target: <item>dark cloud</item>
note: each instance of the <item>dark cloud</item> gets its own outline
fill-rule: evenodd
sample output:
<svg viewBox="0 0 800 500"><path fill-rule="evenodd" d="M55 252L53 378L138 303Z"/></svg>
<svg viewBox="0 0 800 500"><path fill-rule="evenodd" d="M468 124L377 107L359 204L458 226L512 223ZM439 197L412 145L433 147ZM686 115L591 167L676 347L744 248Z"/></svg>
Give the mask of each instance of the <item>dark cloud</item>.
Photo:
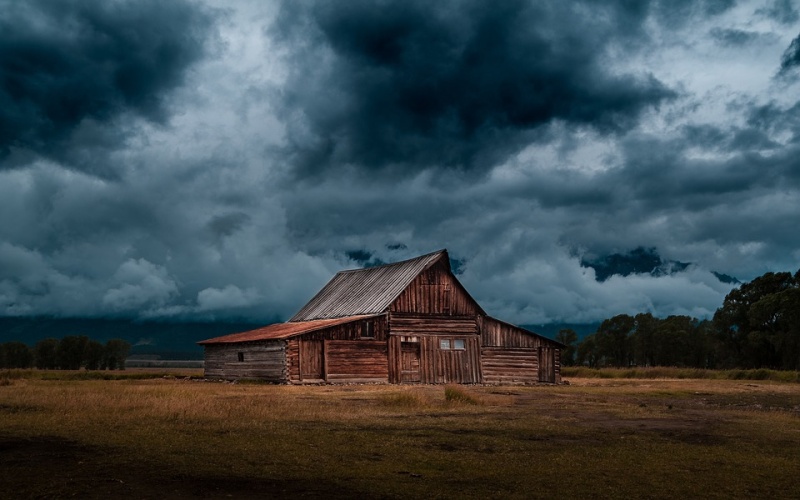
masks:
<svg viewBox="0 0 800 500"><path fill-rule="evenodd" d="M219 0L193 0L189 3L0 2L4 12L0 34L2 81L4 156L0 158L0 213L14 215L0 218L0 313L208 319L240 317L262 322L288 318L340 269L400 260L447 247L460 280L489 313L519 323L596 321L621 312L710 316L730 289L710 269L747 281L764 272L798 268L800 241L800 115L795 78L772 78L797 28L752 15L764 2L657 1L393 2L236 2L222 15L198 6ZM657 258L672 271L691 261L681 272L612 273L602 282L596 269L581 266L581 258L618 255L626 265L634 248L658 248ZM27 84L24 99L9 101L8 70L23 66L22 43L48 50L29 51L31 68L14 74ZM133 87L118 86L114 76L120 64L137 68L144 80ZM177 47L173 60L156 58L160 42ZM76 112L59 114L59 106L74 102Z"/></svg>
<svg viewBox="0 0 800 500"><path fill-rule="evenodd" d="M289 127L290 153L295 166L304 174L339 166L398 172L419 171L433 166L484 170L499 163L534 139L538 128L558 121L609 133L624 131L636 124L641 112L676 95L651 74L611 71L610 48L624 48L627 35L639 32L647 11L633 4L630 9L616 4L501 2L380 2L352 1L344 5L322 1L310 3L287 2L274 26L288 53L292 70L282 93L282 113Z"/></svg>
<svg viewBox="0 0 800 500"><path fill-rule="evenodd" d="M163 94L182 83L187 67L203 55L205 40L209 37L210 16L184 0L161 2L154 0L106 2L75 1L59 2L36 0L22 2L0 1L0 109L0 157L8 156L12 148L59 155L80 164L82 150L119 144L123 132L110 131L103 126L125 112L131 112L157 122L164 121L167 112ZM77 135L77 151L62 151L72 134Z"/></svg>
<svg viewBox="0 0 800 500"><path fill-rule="evenodd" d="M718 16L731 9L735 4L737 0L664 0L662 1L652 2L652 10L654 18L660 23L672 29L677 29L697 19Z"/></svg>
<svg viewBox="0 0 800 500"><path fill-rule="evenodd" d="M800 13L792 0L774 0L766 7L757 9L756 12L780 23L788 25L796 23L800 17Z"/></svg>
<svg viewBox="0 0 800 500"><path fill-rule="evenodd" d="M710 31L710 36L720 44L727 47L742 47L752 43L760 38L760 34L756 32L737 29L729 29L715 28Z"/></svg>
<svg viewBox="0 0 800 500"><path fill-rule="evenodd" d="M800 65L800 34L791 43L784 53L781 60L780 73L784 73Z"/></svg>

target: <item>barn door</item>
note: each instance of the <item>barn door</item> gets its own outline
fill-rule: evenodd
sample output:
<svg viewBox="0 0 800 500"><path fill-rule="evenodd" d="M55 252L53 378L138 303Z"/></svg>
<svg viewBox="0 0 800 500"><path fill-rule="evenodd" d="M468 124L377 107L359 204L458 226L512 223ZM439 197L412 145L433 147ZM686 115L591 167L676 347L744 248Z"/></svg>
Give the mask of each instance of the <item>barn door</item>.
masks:
<svg viewBox="0 0 800 500"><path fill-rule="evenodd" d="M401 342L401 375L400 379L401 383L417 383L421 381L420 374L420 344L416 342Z"/></svg>
<svg viewBox="0 0 800 500"><path fill-rule="evenodd" d="M325 378L324 365L324 344L322 340L302 340L300 343L300 370L301 380L319 380Z"/></svg>
<svg viewBox="0 0 800 500"><path fill-rule="evenodd" d="M539 382L554 383L556 382L555 377L555 350L550 347L539 347L538 352L539 356L538 364L539 368Z"/></svg>

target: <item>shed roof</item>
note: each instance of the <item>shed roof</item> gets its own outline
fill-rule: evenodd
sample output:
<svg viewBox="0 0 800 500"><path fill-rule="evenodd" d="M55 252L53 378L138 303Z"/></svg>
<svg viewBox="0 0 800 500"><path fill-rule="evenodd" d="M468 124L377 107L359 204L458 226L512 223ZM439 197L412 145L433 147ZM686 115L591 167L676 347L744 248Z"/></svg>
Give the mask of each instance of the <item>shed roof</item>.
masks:
<svg viewBox="0 0 800 500"><path fill-rule="evenodd" d="M307 321L299 322L277 323L253 330L218 337L198 342L201 345L235 343L268 340L276 340L285 339L293 336L311 332L334 326L342 325L347 323L375 317L377 315L359 315L340 318Z"/></svg>
<svg viewBox="0 0 800 500"><path fill-rule="evenodd" d="M376 314L384 312L421 272L441 260L449 267L449 258L446 250L441 250L423 256L395 263L363 269L350 270L337 273L306 305L288 321L295 322L370 314Z"/></svg>

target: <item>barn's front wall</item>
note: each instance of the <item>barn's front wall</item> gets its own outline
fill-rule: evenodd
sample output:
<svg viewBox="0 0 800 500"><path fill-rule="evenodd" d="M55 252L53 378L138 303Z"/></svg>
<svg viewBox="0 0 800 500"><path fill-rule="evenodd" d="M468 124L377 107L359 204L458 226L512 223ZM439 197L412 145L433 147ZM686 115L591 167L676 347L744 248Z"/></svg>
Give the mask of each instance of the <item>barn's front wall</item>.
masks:
<svg viewBox="0 0 800 500"><path fill-rule="evenodd" d="M427 315L475 317L479 313L480 309L476 302L472 299L463 287L453 276L443 262L439 262L418 275L411 283L393 302L389 308L390 313Z"/></svg>
<svg viewBox="0 0 800 500"><path fill-rule="evenodd" d="M286 348L286 342L281 340L267 340L263 341L215 344L205 345L205 376L209 378L231 379L259 379L271 382L280 383L285 381L287 377Z"/></svg>

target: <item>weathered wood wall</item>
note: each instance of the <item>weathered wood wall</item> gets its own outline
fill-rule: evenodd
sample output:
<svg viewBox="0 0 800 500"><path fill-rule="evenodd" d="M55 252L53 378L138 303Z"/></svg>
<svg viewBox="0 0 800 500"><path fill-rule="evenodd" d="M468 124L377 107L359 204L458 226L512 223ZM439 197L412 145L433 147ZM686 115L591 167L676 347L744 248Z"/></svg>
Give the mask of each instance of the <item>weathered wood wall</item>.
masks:
<svg viewBox="0 0 800 500"><path fill-rule="evenodd" d="M481 364L484 383L494 384L513 383L533 384L539 381L538 349L527 348L482 347L481 352Z"/></svg>
<svg viewBox="0 0 800 500"><path fill-rule="evenodd" d="M560 383L560 351L557 343L537 335L533 335L522 329L490 317L479 316L478 321L481 338L481 363L485 383L522 383L545 382Z"/></svg>
<svg viewBox="0 0 800 500"><path fill-rule="evenodd" d="M225 344L214 344L205 346L205 377L210 378L234 379L241 378L256 378L278 383L286 381L287 371L285 342L280 340L247 343ZM241 355L243 360L239 361Z"/></svg>
<svg viewBox="0 0 800 500"><path fill-rule="evenodd" d="M384 315L366 320L361 320L301 335L288 341L286 350L288 381L292 383L347 382L388 382L387 319ZM367 333L365 321L372 321L371 337L362 337Z"/></svg>
<svg viewBox="0 0 800 500"><path fill-rule="evenodd" d="M397 298L390 306L389 312L428 314L454 316L475 316L480 309L476 302L470 297L466 291L447 270L444 264L440 262L420 274L412 282Z"/></svg>
<svg viewBox="0 0 800 500"><path fill-rule="evenodd" d="M389 380L394 383L417 382L429 384L440 383L480 383L482 379L481 370L479 337L475 335L454 334L443 332L419 333L415 335L391 335L389 342ZM464 342L464 349L441 349L441 339L448 339L452 347L456 339Z"/></svg>
<svg viewBox="0 0 800 500"><path fill-rule="evenodd" d="M386 342L346 341L332 341L325 341L326 381L336 383L388 383L388 347Z"/></svg>

